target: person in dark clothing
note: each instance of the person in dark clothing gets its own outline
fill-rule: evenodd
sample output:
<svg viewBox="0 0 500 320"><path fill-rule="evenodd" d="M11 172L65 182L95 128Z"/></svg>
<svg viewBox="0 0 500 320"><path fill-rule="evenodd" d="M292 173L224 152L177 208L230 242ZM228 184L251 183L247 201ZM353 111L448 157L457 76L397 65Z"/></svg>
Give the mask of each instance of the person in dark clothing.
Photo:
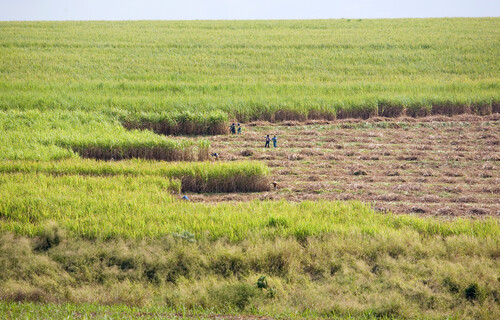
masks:
<svg viewBox="0 0 500 320"><path fill-rule="evenodd" d="M241 134L241 130L242 130L240 123L238 123L238 125L236 126L238 126L237 130L238 134Z"/></svg>
<svg viewBox="0 0 500 320"><path fill-rule="evenodd" d="M265 144L265 148L269 148L270 146L270 142L271 140L269 135L266 136Z"/></svg>
<svg viewBox="0 0 500 320"><path fill-rule="evenodd" d="M235 123L232 123L232 125L230 127L231 134L235 134L236 132L236 130Z"/></svg>

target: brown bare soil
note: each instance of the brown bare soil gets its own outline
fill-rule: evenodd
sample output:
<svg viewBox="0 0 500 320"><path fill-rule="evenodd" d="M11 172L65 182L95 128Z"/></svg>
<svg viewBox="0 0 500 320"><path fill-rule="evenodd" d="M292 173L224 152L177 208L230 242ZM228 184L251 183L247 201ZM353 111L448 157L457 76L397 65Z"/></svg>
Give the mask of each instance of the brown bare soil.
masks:
<svg viewBox="0 0 500 320"><path fill-rule="evenodd" d="M424 215L471 216L500 216L500 116L496 114L487 116L460 115L454 117L436 116L421 118L393 118L347 119L332 121L287 122L278 124L263 122L245 124L242 135L226 135L210 137L212 151L220 153L221 161L249 159L265 161L271 169L271 181L277 182L277 187L263 193L201 194L190 195L191 200L200 202L243 201L255 199L283 199L294 201L323 199L332 200L343 200L354 199L371 203L376 210ZM278 148L264 149L265 134L278 135Z"/></svg>

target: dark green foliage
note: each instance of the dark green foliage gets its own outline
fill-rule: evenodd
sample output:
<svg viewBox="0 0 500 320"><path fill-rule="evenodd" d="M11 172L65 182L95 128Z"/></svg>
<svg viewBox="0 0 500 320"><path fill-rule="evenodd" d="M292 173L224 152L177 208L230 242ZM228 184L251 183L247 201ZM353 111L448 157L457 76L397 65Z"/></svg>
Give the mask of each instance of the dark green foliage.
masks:
<svg viewBox="0 0 500 320"><path fill-rule="evenodd" d="M123 271L127 271L136 267L134 258L130 256L113 256L109 258L108 262L108 266L117 266Z"/></svg>
<svg viewBox="0 0 500 320"><path fill-rule="evenodd" d="M398 318L401 314L401 305L397 302L391 302L382 305L377 308L376 307L373 311L373 315L377 318L387 319L391 319Z"/></svg>
<svg viewBox="0 0 500 320"><path fill-rule="evenodd" d="M333 276L342 269L342 265L340 264L332 264L330 267L330 275Z"/></svg>
<svg viewBox="0 0 500 320"><path fill-rule="evenodd" d="M240 255L227 253L223 253L215 257L214 261L212 262L211 267L215 273L223 276L224 277L236 276L238 277L248 272L248 265L244 259Z"/></svg>
<svg viewBox="0 0 500 320"><path fill-rule="evenodd" d="M166 278L167 282L175 283L179 277L191 278L197 275L197 271L200 271L203 266L202 261L194 254L188 250L182 250L182 248L178 248L174 254L169 260L165 266Z"/></svg>
<svg viewBox="0 0 500 320"><path fill-rule="evenodd" d="M266 276L261 276L257 281L257 288L262 289L266 289L268 288L268 284L267 281Z"/></svg>
<svg viewBox="0 0 500 320"><path fill-rule="evenodd" d="M294 231L294 235L298 242L302 244L303 245L305 245L307 241L307 239L312 233L310 232L312 231L305 228L299 228Z"/></svg>
<svg viewBox="0 0 500 320"><path fill-rule="evenodd" d="M464 291L465 298L470 301L473 301L478 300L479 297L481 292L477 283L471 283Z"/></svg>
<svg viewBox="0 0 500 320"><path fill-rule="evenodd" d="M353 175L357 176L364 175L368 174L364 171L362 170L356 170L358 171L354 171L353 174Z"/></svg>
<svg viewBox="0 0 500 320"><path fill-rule="evenodd" d="M266 297L271 298L275 298L276 296L276 291L275 287L269 285L267 280L266 276L263 275L258 278L256 284L258 289L265 292L266 293Z"/></svg>
<svg viewBox="0 0 500 320"><path fill-rule="evenodd" d="M286 252L269 252L267 256L264 260L264 267L263 271L266 271L267 273L279 276L283 276L288 273L289 261L286 256Z"/></svg>

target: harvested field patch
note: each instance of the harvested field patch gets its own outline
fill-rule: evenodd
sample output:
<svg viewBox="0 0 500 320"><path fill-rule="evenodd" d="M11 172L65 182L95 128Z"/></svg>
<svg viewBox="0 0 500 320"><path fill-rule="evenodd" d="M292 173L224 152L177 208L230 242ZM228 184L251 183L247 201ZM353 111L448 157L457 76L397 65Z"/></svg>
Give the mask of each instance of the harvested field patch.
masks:
<svg viewBox="0 0 500 320"><path fill-rule="evenodd" d="M289 122L284 125L261 122L245 127L242 135L210 137L211 149L235 160L246 158L237 147L245 144L245 153L253 153L252 157L267 162L271 170L270 179L287 188L290 192L271 191L273 198L297 201L308 199L356 199L368 202L396 213L408 213L451 216L464 215L483 216L473 211L471 206L482 208L486 215L497 215L500 210L499 190L500 176L500 165L498 161L498 148L485 142L497 136L500 129L499 117L493 115L483 117L468 115L450 117L440 116L419 118L373 118L362 121L358 119L345 119L320 123ZM278 148L263 149L263 141L258 139L268 132L280 132ZM221 195L199 196L196 201L225 201ZM251 200L260 196L248 194L238 199ZM416 209L412 211L413 207L422 208L425 212Z"/></svg>

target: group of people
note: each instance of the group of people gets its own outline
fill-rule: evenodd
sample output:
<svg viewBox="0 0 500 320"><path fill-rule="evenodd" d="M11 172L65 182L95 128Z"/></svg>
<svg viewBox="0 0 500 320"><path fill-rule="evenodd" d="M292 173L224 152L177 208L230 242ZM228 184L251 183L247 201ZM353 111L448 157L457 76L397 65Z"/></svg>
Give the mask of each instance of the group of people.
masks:
<svg viewBox="0 0 500 320"><path fill-rule="evenodd" d="M241 134L242 130L240 123L236 123L238 124L233 123L229 126L231 134L237 134L235 133ZM275 136L272 137L274 138L270 138L270 135L267 135L265 139L265 148L270 148L270 143L272 140L274 148L277 148L277 137ZM215 153L211 155L216 159L218 159L218 155L219 154Z"/></svg>
<svg viewBox="0 0 500 320"><path fill-rule="evenodd" d="M273 144L274 148L277 148L277 137L275 136L272 137L274 138L270 138L270 135L267 135L265 139L265 148L270 148L270 141L273 141Z"/></svg>
<svg viewBox="0 0 500 320"><path fill-rule="evenodd" d="M241 129L242 131L240 123L237 124L237 128L235 124L236 123L232 123L230 127L230 130L231 134L236 134L236 130L238 134L241 134Z"/></svg>

